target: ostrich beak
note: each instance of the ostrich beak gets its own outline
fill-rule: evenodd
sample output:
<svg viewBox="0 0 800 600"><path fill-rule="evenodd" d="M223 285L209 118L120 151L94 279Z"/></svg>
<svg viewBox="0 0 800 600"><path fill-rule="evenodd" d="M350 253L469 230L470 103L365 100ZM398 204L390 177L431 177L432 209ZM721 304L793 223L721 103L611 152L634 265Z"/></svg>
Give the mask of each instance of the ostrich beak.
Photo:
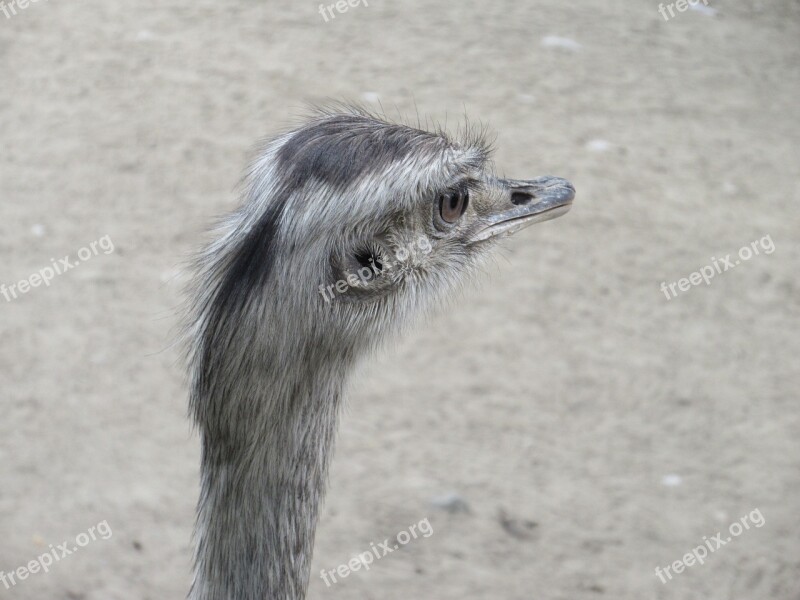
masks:
<svg viewBox="0 0 800 600"><path fill-rule="evenodd" d="M472 237L472 242L482 241L503 233L512 234L527 226L556 218L566 213L570 208L575 195L575 189L567 180L556 177L545 176L532 180L520 180L498 179L496 183L502 190L503 197L507 199L496 211L482 219L484 227Z"/></svg>

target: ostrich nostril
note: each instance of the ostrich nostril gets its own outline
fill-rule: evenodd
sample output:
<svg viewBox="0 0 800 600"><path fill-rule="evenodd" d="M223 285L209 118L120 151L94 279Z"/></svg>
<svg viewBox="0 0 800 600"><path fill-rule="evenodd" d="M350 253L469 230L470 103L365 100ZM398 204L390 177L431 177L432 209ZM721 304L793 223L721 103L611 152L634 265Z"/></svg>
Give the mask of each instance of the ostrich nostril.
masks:
<svg viewBox="0 0 800 600"><path fill-rule="evenodd" d="M529 204L533 199L533 195L526 192L516 191L511 194L511 201L514 205L521 206Z"/></svg>

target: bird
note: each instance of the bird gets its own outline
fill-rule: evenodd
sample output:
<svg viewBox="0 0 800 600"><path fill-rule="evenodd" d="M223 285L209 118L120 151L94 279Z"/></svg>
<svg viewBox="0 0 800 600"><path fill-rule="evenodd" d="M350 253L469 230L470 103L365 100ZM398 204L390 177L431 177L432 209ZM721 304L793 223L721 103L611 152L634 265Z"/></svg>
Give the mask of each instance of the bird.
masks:
<svg viewBox="0 0 800 600"><path fill-rule="evenodd" d="M297 125L262 142L241 181L238 205L211 228L209 239L193 259L184 325L190 415L201 438L200 488L194 536L194 568L189 600L303 600L307 593L315 533L346 384L354 366L408 326L449 301L478 273L501 239L529 225L561 216L570 209L576 190L566 179L549 176L520 181L496 176L486 129L467 125L452 135L440 127L428 129L348 104L317 107Z"/></svg>

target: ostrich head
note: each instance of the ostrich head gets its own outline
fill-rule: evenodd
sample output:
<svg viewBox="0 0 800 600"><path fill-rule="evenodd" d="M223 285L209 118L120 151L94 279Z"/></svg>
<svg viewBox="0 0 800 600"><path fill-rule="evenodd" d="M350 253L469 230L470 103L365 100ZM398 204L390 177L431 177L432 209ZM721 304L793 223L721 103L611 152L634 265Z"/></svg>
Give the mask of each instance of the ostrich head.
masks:
<svg viewBox="0 0 800 600"><path fill-rule="evenodd" d="M203 439L202 488L197 528L198 550L193 598L304 598L318 505L324 485L342 387L352 364L363 353L460 286L490 253L500 237L533 223L559 216L569 209L575 191L566 180L550 177L525 180L502 179L492 174L489 148L480 135L468 134L459 140L404 125L388 123L360 110L319 113L302 127L267 142L247 174L241 206L221 223L218 236L199 257L189 328L191 357L191 405Z"/></svg>

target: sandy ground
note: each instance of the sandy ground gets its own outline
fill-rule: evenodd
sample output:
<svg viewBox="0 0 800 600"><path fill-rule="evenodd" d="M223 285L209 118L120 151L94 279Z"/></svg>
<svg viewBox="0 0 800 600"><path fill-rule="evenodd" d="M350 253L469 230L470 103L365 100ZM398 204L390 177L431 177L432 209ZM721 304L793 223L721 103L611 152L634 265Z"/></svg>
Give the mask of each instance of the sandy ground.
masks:
<svg viewBox="0 0 800 600"><path fill-rule="evenodd" d="M716 16L688 10L665 22L653 1L371 1L325 23L315 2L173 0L141 3L50 0L0 18L0 256L0 283L12 284L107 235L115 247L9 302L0 297L2 415L0 419L0 570L9 572L105 520L113 532L7 589L0 583L0 599L110 600L183 598L188 588L199 444L185 418L185 391L178 351L171 345L184 256L197 246L208 218L234 205L233 189L256 139L291 122L307 101L337 98L382 102L388 114L420 114L453 124L465 110L497 131L497 168L509 176L561 175L574 181L579 193L571 214L517 235L481 287L378 357L355 381L343 419L328 497L317 536L311 599L800 599L800 466L798 237L800 6L788 0L712 2ZM435 532L328 588L317 576L426 517ZM767 236L775 247L668 301L659 288ZM664 585L655 573L755 509L765 519ZM469 511L447 512L434 501L456 493ZM568 38L573 44L541 45L548 35Z"/></svg>

